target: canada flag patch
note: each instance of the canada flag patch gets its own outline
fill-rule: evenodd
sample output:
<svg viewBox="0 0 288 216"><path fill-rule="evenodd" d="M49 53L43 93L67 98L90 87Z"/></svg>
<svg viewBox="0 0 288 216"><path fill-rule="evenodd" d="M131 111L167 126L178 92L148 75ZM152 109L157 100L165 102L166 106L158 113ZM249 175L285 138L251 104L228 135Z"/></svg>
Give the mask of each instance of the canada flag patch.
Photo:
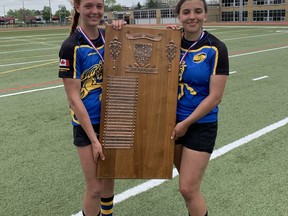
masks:
<svg viewBox="0 0 288 216"><path fill-rule="evenodd" d="M61 59L60 62L59 66L62 67L69 67L70 65L70 64L69 60L65 59Z"/></svg>

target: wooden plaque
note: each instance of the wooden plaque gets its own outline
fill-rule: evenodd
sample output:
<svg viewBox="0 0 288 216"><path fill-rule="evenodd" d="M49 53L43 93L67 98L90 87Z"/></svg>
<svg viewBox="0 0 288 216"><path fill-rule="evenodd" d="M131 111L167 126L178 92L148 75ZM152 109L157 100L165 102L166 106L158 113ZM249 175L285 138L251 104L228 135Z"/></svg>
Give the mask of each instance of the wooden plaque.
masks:
<svg viewBox="0 0 288 216"><path fill-rule="evenodd" d="M100 178L156 179L167 179L172 178L174 143L170 138L172 130L175 126L177 97L180 43L181 33L175 30L144 28L146 27L125 26L120 30L114 30L111 26L107 26L105 33L105 58L103 84L102 105L100 131L100 139L106 159L98 162L97 175Z"/></svg>

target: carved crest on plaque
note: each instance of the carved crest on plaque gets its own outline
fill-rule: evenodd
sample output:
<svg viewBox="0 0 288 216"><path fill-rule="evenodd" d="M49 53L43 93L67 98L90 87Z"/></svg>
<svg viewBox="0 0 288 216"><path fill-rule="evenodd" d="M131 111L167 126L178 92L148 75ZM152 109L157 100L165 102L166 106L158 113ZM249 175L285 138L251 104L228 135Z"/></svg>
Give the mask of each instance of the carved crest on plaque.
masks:
<svg viewBox="0 0 288 216"><path fill-rule="evenodd" d="M157 73L159 69L154 66L150 66L149 62L151 58L152 54L152 44L150 43L135 43L134 46L134 57L136 61L137 62L133 64L135 65L130 65L126 66L126 72L141 73Z"/></svg>
<svg viewBox="0 0 288 216"><path fill-rule="evenodd" d="M114 37L112 41L111 41L109 46L110 50L110 54L113 60L113 69L115 69L116 58L119 56L121 48L121 44L118 39L117 37Z"/></svg>
<svg viewBox="0 0 288 216"><path fill-rule="evenodd" d="M151 58L152 52L152 44L148 43L135 43L134 46L134 56L136 60L136 61L140 67L142 67L146 66Z"/></svg>
<svg viewBox="0 0 288 216"><path fill-rule="evenodd" d="M175 57L177 47L174 42L174 41L171 40L167 46L166 44L166 56L168 60L168 71L171 71L171 65L172 61Z"/></svg>

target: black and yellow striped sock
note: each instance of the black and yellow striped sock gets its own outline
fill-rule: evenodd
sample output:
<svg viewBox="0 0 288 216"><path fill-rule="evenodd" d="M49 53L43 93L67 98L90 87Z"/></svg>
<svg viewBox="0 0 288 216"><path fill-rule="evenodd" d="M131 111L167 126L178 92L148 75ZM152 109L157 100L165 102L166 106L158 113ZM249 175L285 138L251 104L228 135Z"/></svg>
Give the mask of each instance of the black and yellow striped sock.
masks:
<svg viewBox="0 0 288 216"><path fill-rule="evenodd" d="M105 198L101 197L101 210L102 216L112 216L113 214L113 202L114 196L111 197L107 198Z"/></svg>

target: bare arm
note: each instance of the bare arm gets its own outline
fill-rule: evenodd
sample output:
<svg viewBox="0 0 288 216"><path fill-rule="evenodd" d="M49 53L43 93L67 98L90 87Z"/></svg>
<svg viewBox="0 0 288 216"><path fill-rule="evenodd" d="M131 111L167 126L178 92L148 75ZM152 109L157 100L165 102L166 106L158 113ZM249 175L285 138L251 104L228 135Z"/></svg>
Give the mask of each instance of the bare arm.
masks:
<svg viewBox="0 0 288 216"><path fill-rule="evenodd" d="M71 108L77 117L77 118L90 140L92 145L94 159L97 163L99 156L103 161L105 158L102 151L102 147L95 133L93 128L87 111L80 97L80 95L81 81L78 79L64 78L63 81L67 97L68 102Z"/></svg>
<svg viewBox="0 0 288 216"><path fill-rule="evenodd" d="M212 75L210 79L210 90L209 94L199 105L190 116L183 121L178 123L174 129L171 136L171 139L176 139L183 136L186 132L189 126L197 121L212 111L212 109L216 106L221 102L225 87L227 79L227 75Z"/></svg>

